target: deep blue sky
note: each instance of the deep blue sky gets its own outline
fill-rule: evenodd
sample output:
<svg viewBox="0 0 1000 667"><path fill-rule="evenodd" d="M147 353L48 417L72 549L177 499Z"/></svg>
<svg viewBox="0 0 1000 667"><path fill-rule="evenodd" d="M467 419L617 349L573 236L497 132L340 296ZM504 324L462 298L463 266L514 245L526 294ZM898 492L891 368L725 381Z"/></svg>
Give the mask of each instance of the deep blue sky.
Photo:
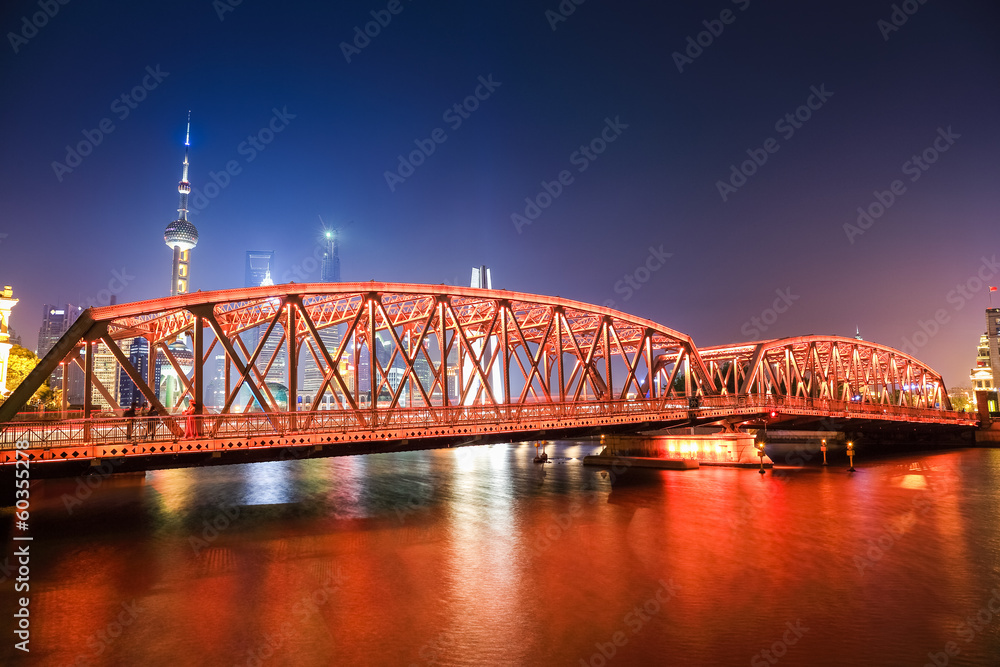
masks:
<svg viewBox="0 0 1000 667"><path fill-rule="evenodd" d="M855 334L899 348L941 309L941 325L915 352L954 385L967 383L988 300L985 286L968 299L950 291L974 277L998 249L1000 119L1000 10L991 2L929 0L885 39L877 22L891 19L891 2L766 3L761 0L657 3L586 1L553 31L546 16L558 0L470 3L401 0L402 11L348 63L340 46L389 2L242 2L220 20L217 1L160 3L70 2L14 52L9 33L23 31L22 18L40 12L37 2L8 2L0 12L4 147L0 170L0 282L15 288L14 327L33 348L43 303L96 300L118 271L133 276L117 295L120 302L154 298L168 292L170 256L161 232L176 215L185 115L192 109L191 182L200 190L233 159L242 171L193 219L202 237L192 256L192 290L241 286L246 249L274 249L280 282L312 256L320 218L343 229L342 279L467 284L472 265L492 266L495 286L614 305L690 334L702 346L748 339L762 315L769 324L759 337L816 333ZM384 174L439 127L448 138L393 192ZM724 202L716 184L771 137L780 148ZM574 179L531 225L518 231L510 219L565 169ZM850 242L844 228L897 178L906 189L875 223ZM53 165L107 117L115 127L79 166L57 178ZM733 21L680 73L673 57L726 9ZM600 134L608 117L628 126L583 173L570 155ZM475 92L479 76L501 83L456 130L442 116L447 109ZM240 144L269 124L275 108L296 116L251 163ZM959 136L916 181L902 169L948 128ZM774 125L823 86L832 94L789 138ZM124 118L113 102L158 67L169 74ZM660 247L672 256L628 299L622 281ZM768 313L778 290L791 290L791 306L774 320ZM1000 266L986 266L987 283L1000 284Z"/></svg>

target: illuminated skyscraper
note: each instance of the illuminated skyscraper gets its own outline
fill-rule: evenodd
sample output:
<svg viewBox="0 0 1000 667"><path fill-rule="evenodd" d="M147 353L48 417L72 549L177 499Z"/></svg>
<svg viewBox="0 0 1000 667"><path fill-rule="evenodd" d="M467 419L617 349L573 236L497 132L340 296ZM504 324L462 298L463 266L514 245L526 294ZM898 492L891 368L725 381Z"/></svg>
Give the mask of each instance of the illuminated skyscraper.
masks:
<svg viewBox="0 0 1000 667"><path fill-rule="evenodd" d="M324 232L322 242L324 251L321 265L320 282L335 283L341 281L338 236L338 229L329 229ZM322 384L323 374L311 354L307 354L305 359L303 387L303 400L311 400ZM341 339L338 325L319 330L320 338L331 356L335 356ZM325 393L330 394L330 388Z"/></svg>
<svg viewBox="0 0 1000 667"><path fill-rule="evenodd" d="M485 342L478 340L473 342L472 347L475 354L481 357L483 371L489 364L490 359L496 354L499 343L496 336L491 336L486 342L485 351L483 347ZM489 377L489 386L497 403L503 403L505 399L503 394L502 373L502 365L499 359L493 365ZM463 370L463 377L471 379L470 389L466 395L465 404L470 405L475 402L477 393L480 389L480 381L472 367L473 361L466 359ZM472 268L471 288L492 289L491 271L487 266ZM483 390L479 400L484 402L488 400ZM460 395L460 390L456 393Z"/></svg>
<svg viewBox="0 0 1000 667"><path fill-rule="evenodd" d="M245 264L245 280L244 285L247 287L254 287L261 286L264 282L265 278L269 273L273 275L273 271L274 251L265 251L261 250L255 251L246 251Z"/></svg>
<svg viewBox="0 0 1000 667"><path fill-rule="evenodd" d="M284 384L285 380L286 356L284 346L279 350L278 345L283 329L279 322L265 342L262 351L257 360L256 366L263 372L272 356L277 349L277 354L266 376L266 382ZM251 287L270 286L274 284L272 278L275 273L274 268L274 251L246 251L245 266L245 287ZM245 334L251 355L256 348L261 337L267 330L267 326L263 325Z"/></svg>
<svg viewBox="0 0 1000 667"><path fill-rule="evenodd" d="M182 176L178 186L179 198L179 218L168 225L165 230L164 236L165 244L173 250L171 296L187 293L189 282L189 253L198 243L198 232L194 225L187 219L188 207L188 196L191 191L191 186L188 177L189 163L188 156L190 141L190 111L188 117Z"/></svg>
<svg viewBox="0 0 1000 667"><path fill-rule="evenodd" d="M137 337L131 340L129 351L129 360L132 365L139 373L141 377L149 386L156 387L160 385L162 364L154 364L154 371L155 377L152 383L148 382L149 360L149 348L148 341L142 337ZM126 373L122 372L119 376L119 401L122 408L128 408L133 402L139 407L145 407L147 403L146 399L138 389L133 381ZM163 359L162 354L159 359Z"/></svg>
<svg viewBox="0 0 1000 667"><path fill-rule="evenodd" d="M42 323L39 330L36 353L40 358L45 356L62 336L66 333L81 311L79 307L68 304L44 304ZM62 389L62 376L64 371L68 370L66 398L71 403L82 403L84 376L83 371L74 363L64 363L59 365L51 375L49 381L50 386L57 389Z"/></svg>

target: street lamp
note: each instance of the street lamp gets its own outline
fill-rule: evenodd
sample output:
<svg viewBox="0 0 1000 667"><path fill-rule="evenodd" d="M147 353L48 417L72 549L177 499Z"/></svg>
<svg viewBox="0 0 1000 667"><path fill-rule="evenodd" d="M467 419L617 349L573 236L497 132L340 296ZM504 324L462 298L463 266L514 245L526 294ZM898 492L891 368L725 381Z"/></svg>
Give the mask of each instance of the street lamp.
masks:
<svg viewBox="0 0 1000 667"><path fill-rule="evenodd" d="M853 442L847 442L847 453L849 457L850 463L849 471L854 472L855 470L853 463L854 449Z"/></svg>

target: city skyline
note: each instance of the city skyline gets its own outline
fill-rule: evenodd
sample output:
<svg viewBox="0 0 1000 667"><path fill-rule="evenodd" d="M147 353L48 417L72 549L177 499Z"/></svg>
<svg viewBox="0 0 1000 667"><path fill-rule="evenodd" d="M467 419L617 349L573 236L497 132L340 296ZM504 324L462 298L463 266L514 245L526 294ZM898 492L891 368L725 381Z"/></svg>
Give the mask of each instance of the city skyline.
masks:
<svg viewBox="0 0 1000 667"><path fill-rule="evenodd" d="M365 40L364 29L384 8L362 4L285 13L242 5L220 13L207 4L181 3L176 11L137 7L114 17L71 4L5 57L8 86L27 93L3 110L5 126L20 129L7 143L19 159L2 166L10 219L0 230L0 282L13 285L21 304L12 314L13 328L27 341L40 326L37 312L43 303L101 304L163 297L170 261L158 236L176 199L171 195L187 109L193 110L190 214L201 235L192 265L191 291L236 287L246 249L272 247L280 261L275 283L321 278L323 216L352 250L344 271L346 280L465 284L468 266L489 264L502 288L606 304L690 334L699 346L810 333L853 334L912 353L943 374L950 385L967 385L991 285L1000 282L1000 267L990 251L999 201L989 186L999 136L994 124L1000 55L992 37L998 10L973 3L928 4L894 19L893 4L778 9L742 1L638 10L583 4L566 16L543 4L525 2L498 8L407 5ZM92 55L92 81L80 82L54 65L99 39L107 48ZM37 5L15 2L1 20L14 34ZM265 43L269 34L299 35L304 51L283 51ZM69 242L43 245L32 235L45 227ZM56 98L71 102L54 114ZM182 33L183 54L171 46Z"/></svg>

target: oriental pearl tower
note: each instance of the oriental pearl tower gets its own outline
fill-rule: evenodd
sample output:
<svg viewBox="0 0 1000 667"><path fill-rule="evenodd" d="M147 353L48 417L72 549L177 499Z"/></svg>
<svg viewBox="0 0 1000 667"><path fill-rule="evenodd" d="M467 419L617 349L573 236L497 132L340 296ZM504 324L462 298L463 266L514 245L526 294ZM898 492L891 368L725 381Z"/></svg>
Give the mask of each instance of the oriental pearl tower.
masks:
<svg viewBox="0 0 1000 667"><path fill-rule="evenodd" d="M165 244L173 250L171 296L187 293L189 278L189 252L197 245L198 237L197 228L187 219L188 207L188 196L191 190L191 186L188 177L189 162L188 157L190 133L190 110L188 116L182 176L178 186L178 191L180 196L178 212L180 217L167 225L164 234Z"/></svg>

